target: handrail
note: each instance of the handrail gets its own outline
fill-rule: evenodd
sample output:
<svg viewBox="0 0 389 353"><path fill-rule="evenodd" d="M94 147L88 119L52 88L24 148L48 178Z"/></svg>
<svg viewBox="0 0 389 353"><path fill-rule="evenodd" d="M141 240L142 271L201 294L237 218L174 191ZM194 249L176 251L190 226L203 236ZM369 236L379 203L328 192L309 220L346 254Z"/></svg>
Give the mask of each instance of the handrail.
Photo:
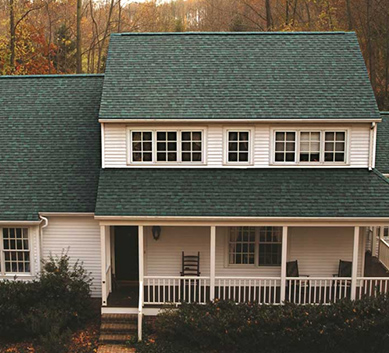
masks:
<svg viewBox="0 0 389 353"><path fill-rule="evenodd" d="M110 271L111 267L111 264L109 264L106 268L106 274Z"/></svg>
<svg viewBox="0 0 389 353"><path fill-rule="evenodd" d="M142 341L142 330L143 312L143 281L140 281L139 286L139 296L138 315L138 340L139 342Z"/></svg>
<svg viewBox="0 0 389 353"><path fill-rule="evenodd" d="M379 262L387 269L385 270L389 270L389 243L385 240L381 238L380 240L380 244L378 252L378 256Z"/></svg>
<svg viewBox="0 0 389 353"><path fill-rule="evenodd" d="M381 238L382 239L380 239L382 243L384 243L385 246L389 248L389 244L386 240Z"/></svg>
<svg viewBox="0 0 389 353"><path fill-rule="evenodd" d="M145 276L142 278L147 279L208 279L211 277L207 276Z"/></svg>

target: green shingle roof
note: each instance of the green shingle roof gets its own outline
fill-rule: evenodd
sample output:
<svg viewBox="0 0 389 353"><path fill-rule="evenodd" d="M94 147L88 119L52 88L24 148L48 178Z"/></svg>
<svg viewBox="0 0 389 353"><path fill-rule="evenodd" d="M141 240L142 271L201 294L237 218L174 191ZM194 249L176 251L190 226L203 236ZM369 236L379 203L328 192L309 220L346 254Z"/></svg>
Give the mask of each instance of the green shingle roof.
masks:
<svg viewBox="0 0 389 353"><path fill-rule="evenodd" d="M246 217L389 217L389 181L378 172L365 169L325 169L321 168L311 169L279 168L255 169L176 169L147 168L143 169L105 169L101 170L95 216L223 216Z"/></svg>
<svg viewBox="0 0 389 353"><path fill-rule="evenodd" d="M117 34L111 36L100 112L98 117L106 119L255 119L337 119L379 118L379 113L363 59L355 33L336 32L280 33L275 32L237 33L137 33Z"/></svg>
<svg viewBox="0 0 389 353"><path fill-rule="evenodd" d="M381 112L382 122L378 124L377 129L377 138L376 159L376 168L381 172L385 174L389 174L389 112Z"/></svg>
<svg viewBox="0 0 389 353"><path fill-rule="evenodd" d="M101 96L103 77L98 75L84 75L60 76L40 76L0 77L0 221L33 221L38 220L38 212L94 212L100 164L100 127L98 121L98 113Z"/></svg>

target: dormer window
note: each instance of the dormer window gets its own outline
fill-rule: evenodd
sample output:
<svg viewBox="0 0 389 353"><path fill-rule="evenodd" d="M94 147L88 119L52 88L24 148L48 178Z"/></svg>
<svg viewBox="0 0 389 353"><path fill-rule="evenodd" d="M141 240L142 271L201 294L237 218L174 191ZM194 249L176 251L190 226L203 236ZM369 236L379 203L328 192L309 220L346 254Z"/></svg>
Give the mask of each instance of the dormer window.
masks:
<svg viewBox="0 0 389 353"><path fill-rule="evenodd" d="M129 131L129 162L132 164L183 164L204 164L203 135L203 130L159 130L143 130L138 129Z"/></svg>
<svg viewBox="0 0 389 353"><path fill-rule="evenodd" d="M332 164L339 164L343 165L347 163L347 131L325 130L310 130L280 131L278 130L274 132L274 142L273 163L276 164L321 165Z"/></svg>
<svg viewBox="0 0 389 353"><path fill-rule="evenodd" d="M252 148L251 148L253 132L252 129L227 129L225 132L225 164L232 165L247 165L252 163Z"/></svg>

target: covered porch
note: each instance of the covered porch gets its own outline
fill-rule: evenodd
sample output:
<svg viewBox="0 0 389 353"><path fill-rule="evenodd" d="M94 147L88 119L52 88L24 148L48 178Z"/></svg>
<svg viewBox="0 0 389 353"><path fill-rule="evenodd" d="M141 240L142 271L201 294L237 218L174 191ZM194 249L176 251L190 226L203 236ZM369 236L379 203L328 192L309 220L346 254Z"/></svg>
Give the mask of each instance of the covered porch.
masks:
<svg viewBox="0 0 389 353"><path fill-rule="evenodd" d="M343 298L358 299L366 295L371 296L389 292L389 278L383 266L389 254L389 246L379 234L378 228L361 225L353 226L349 224L321 224L303 223L284 225L272 222L208 225L201 223L186 224L158 223L138 226L130 222L116 222L115 225L101 225L103 273L103 293L102 304L105 312L115 312L157 308L167 304L179 305L183 302L203 303L214 300L232 300L239 303L248 302L277 305L287 302L302 304L329 304ZM186 273L183 257L192 256L199 263L193 268L198 271ZM378 264L371 255L372 248L378 244ZM136 278L124 278L123 273L135 274ZM127 235L131 240L124 242L119 238Z"/></svg>

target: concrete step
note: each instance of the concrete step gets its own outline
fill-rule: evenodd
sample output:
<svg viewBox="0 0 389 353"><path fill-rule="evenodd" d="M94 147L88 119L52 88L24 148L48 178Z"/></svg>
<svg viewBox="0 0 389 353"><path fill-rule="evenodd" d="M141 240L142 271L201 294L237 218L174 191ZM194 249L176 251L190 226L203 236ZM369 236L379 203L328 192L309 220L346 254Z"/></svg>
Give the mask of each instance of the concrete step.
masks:
<svg viewBox="0 0 389 353"><path fill-rule="evenodd" d="M101 325L100 331L102 334L105 333L109 334L110 333L121 334L125 334L136 333L137 331L137 325L136 323L128 322L123 323L111 322L103 322Z"/></svg>
<svg viewBox="0 0 389 353"><path fill-rule="evenodd" d="M135 335L133 334L101 334L99 338L99 343L104 344L123 344L134 339Z"/></svg>

